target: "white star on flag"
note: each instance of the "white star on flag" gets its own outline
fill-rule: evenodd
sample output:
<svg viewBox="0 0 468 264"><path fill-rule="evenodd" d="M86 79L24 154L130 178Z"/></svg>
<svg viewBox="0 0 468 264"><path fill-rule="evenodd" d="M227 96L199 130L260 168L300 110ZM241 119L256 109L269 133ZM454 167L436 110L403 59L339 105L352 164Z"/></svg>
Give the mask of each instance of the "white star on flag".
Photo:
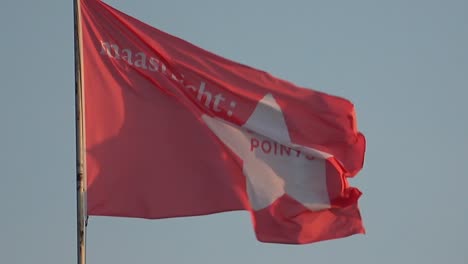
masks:
<svg viewBox="0 0 468 264"><path fill-rule="evenodd" d="M292 143L289 134L282 110L272 95L268 93L263 99L259 101L255 109L245 124L241 127L229 123L223 120L203 115L202 118L217 137L243 161L243 172L246 177L247 187L247 193L253 210L260 210L267 207L286 193L309 209L318 210L329 208L330 202L327 189L326 176L326 159L332 155L310 148Z"/></svg>

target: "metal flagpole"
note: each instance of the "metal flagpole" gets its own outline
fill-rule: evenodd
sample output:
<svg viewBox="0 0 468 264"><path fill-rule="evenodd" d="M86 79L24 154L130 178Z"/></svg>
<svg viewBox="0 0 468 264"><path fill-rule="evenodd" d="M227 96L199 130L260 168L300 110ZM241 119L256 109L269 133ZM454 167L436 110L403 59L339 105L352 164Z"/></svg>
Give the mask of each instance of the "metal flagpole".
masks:
<svg viewBox="0 0 468 264"><path fill-rule="evenodd" d="M86 224L87 220L86 201L86 186L85 163L85 159L84 150L85 146L84 142L84 112L82 78L82 62L81 53L82 49L81 40L81 21L80 0L73 0L74 26L74 50L75 72L75 94L76 128L76 157L77 205L77 264L86 264Z"/></svg>

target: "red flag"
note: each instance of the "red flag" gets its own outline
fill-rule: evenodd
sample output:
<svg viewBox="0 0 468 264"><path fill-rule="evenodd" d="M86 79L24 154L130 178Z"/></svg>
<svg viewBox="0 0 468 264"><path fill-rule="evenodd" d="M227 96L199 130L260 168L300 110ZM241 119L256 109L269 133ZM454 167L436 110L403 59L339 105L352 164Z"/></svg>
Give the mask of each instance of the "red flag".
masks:
<svg viewBox="0 0 468 264"><path fill-rule="evenodd" d="M261 241L283 243L305 243L342 237L364 232L357 203L361 191L348 185L347 178L355 175L364 165L365 137L357 131L354 106L347 100L320 92L299 87L261 71L223 58L145 24L99 1L81 0L82 49L85 103L85 119L88 215L99 215L147 218L151 219L200 215L235 210L247 210L251 212L257 238Z"/></svg>

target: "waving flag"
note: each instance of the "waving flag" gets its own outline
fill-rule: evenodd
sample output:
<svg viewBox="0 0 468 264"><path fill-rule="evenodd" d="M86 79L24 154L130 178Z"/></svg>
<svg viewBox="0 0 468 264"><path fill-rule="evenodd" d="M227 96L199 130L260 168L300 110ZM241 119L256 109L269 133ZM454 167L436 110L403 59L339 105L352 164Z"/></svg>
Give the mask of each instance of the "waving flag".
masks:
<svg viewBox="0 0 468 264"><path fill-rule="evenodd" d="M359 190L348 185L347 178L356 175L364 164L365 138L358 130L353 106L348 100L309 89L305 89L256 69L223 58L145 24L99 1L81 0L81 23L85 125L87 188L87 210L89 215L135 217L152 219L201 215L236 210L247 210L251 212L256 235L259 241L281 243L305 243L342 237L364 232L357 203L361 194Z"/></svg>

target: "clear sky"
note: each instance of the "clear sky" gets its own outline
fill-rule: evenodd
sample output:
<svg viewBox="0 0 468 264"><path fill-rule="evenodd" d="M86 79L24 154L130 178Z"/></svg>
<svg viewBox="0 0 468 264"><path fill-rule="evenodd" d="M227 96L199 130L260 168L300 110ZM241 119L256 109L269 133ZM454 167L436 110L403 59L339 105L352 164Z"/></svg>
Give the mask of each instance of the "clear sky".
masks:
<svg viewBox="0 0 468 264"><path fill-rule="evenodd" d="M140 0L106 0L109 4L156 27L225 57L266 71L297 84L348 98L356 105L359 128L366 135L368 144L365 167L351 183L363 191L360 206L368 234L300 246L265 244L256 241L248 212L226 213L208 216L158 220L144 220L123 218L91 217L88 228L88 263L237 263L329 263L392 264L396 263L455 264L468 263L468 171L468 113L466 101L468 96L468 0L323 1L226 0L170 1ZM0 81L0 263L76 263L75 152L73 33L72 1L5 0L0 7Z"/></svg>

